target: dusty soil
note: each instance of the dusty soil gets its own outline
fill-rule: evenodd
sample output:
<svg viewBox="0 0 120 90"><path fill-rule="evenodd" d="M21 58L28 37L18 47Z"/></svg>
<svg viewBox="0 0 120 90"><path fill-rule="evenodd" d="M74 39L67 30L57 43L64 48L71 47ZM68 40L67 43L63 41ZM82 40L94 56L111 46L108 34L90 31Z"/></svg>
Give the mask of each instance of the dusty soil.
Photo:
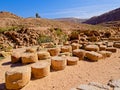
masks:
<svg viewBox="0 0 120 90"><path fill-rule="evenodd" d="M35 80L32 80L23 88L20 90L70 90L72 88L77 86L81 84L86 84L90 82L98 82L104 84L105 84L111 79L120 79L120 50L118 50L118 52L113 54L111 57L103 60L100 60L97 62L79 61L78 65L74 66L68 66L64 69L66 70L58 71L54 71L50 73L50 75L44 78ZM11 64L9 58L8 58L5 60L0 61L0 90L3 90L5 81L5 73L8 69L13 68L17 66L20 66L20 64Z"/></svg>

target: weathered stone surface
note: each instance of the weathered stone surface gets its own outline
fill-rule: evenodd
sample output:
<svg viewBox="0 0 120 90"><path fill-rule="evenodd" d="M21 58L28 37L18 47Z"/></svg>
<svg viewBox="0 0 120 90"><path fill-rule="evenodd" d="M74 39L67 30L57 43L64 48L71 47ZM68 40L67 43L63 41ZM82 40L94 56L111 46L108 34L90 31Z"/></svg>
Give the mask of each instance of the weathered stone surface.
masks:
<svg viewBox="0 0 120 90"><path fill-rule="evenodd" d="M106 51L99 51L98 53L102 54L103 56L103 58L110 57L112 54L112 52Z"/></svg>
<svg viewBox="0 0 120 90"><path fill-rule="evenodd" d="M115 53L117 52L117 49L113 47L110 47L106 48L106 51L109 51Z"/></svg>
<svg viewBox="0 0 120 90"><path fill-rule="evenodd" d="M60 49L58 48L52 48L48 49L48 51L49 52L51 56L58 56L59 52L60 54Z"/></svg>
<svg viewBox="0 0 120 90"><path fill-rule="evenodd" d="M38 63L34 63L31 67L32 74L33 78L37 79L40 78L47 76L48 76L48 75L50 72L50 64L47 62L36 62Z"/></svg>
<svg viewBox="0 0 120 90"><path fill-rule="evenodd" d="M38 61L38 58L37 53L23 53L21 57L22 63L25 64L34 63Z"/></svg>
<svg viewBox="0 0 120 90"><path fill-rule="evenodd" d="M7 89L18 90L23 87L30 81L31 77L31 68L29 67L15 67L17 68L13 68L6 72L5 75L5 84Z"/></svg>
<svg viewBox="0 0 120 90"><path fill-rule="evenodd" d="M72 47L70 46L63 46L62 45L61 50L62 53L67 52L72 52Z"/></svg>
<svg viewBox="0 0 120 90"><path fill-rule="evenodd" d="M107 46L103 45L99 45L99 47L100 51L105 50L106 50Z"/></svg>
<svg viewBox="0 0 120 90"><path fill-rule="evenodd" d="M79 60L79 58L77 57L66 57L67 61L67 65L77 65L77 64Z"/></svg>
<svg viewBox="0 0 120 90"><path fill-rule="evenodd" d="M86 56L89 60L94 61L96 61L103 58L103 56L102 55L98 53L93 51L91 52L87 51L89 52L86 52Z"/></svg>
<svg viewBox="0 0 120 90"><path fill-rule="evenodd" d="M120 42L114 42L113 47L120 48Z"/></svg>
<svg viewBox="0 0 120 90"><path fill-rule="evenodd" d="M77 90L109 90L109 87L105 86L104 88L104 84L102 87L101 84L97 85L83 85L85 84L79 86L78 85Z"/></svg>
<svg viewBox="0 0 120 90"><path fill-rule="evenodd" d="M109 86L114 87L119 87L120 89L120 79L118 80L110 80L108 83Z"/></svg>
<svg viewBox="0 0 120 90"><path fill-rule="evenodd" d="M65 69L67 62L66 63L66 58L57 56L53 57L51 59L51 66L53 70L61 70Z"/></svg>
<svg viewBox="0 0 120 90"><path fill-rule="evenodd" d="M12 63L16 63L20 61L21 59L21 54L17 52L13 52L11 55L11 61Z"/></svg>
<svg viewBox="0 0 120 90"><path fill-rule="evenodd" d="M73 56L79 57L79 60L83 60L85 56L86 52L85 50L79 49L75 49L77 50L73 50Z"/></svg>
<svg viewBox="0 0 120 90"><path fill-rule="evenodd" d="M38 55L38 59L41 60L42 60L50 58L50 53L46 51L40 51L36 54Z"/></svg>
<svg viewBox="0 0 120 90"><path fill-rule="evenodd" d="M72 43L71 47L72 45L72 50L79 49L80 45L81 44L76 43Z"/></svg>
<svg viewBox="0 0 120 90"><path fill-rule="evenodd" d="M96 45L87 45L85 48L85 50L90 51L99 51L99 47Z"/></svg>
<svg viewBox="0 0 120 90"><path fill-rule="evenodd" d="M100 83L94 82L90 82L89 85L97 87L101 89L108 90L110 90L110 87L108 85L104 85Z"/></svg>
<svg viewBox="0 0 120 90"><path fill-rule="evenodd" d="M87 85L81 85L77 87L77 90L102 90L104 89L99 89L98 87Z"/></svg>

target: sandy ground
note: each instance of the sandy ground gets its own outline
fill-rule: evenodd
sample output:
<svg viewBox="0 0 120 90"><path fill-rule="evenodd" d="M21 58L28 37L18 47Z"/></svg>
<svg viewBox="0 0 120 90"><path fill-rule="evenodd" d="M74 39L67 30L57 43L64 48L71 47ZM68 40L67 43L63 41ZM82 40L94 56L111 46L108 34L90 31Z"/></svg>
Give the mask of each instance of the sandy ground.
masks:
<svg viewBox="0 0 120 90"><path fill-rule="evenodd" d="M86 84L90 82L98 82L104 84L105 84L111 79L120 79L120 50L118 50L118 52L113 54L111 57L103 60L100 60L97 62L79 61L78 65L74 66L68 66L64 69L66 70L51 72L50 75L44 78L35 80L32 80L23 88L20 90L70 90L72 88L77 86L81 84ZM10 59L8 57L8 59L0 61L0 90L4 90L2 88L4 87L5 79L5 73L9 68L13 68L17 66L15 65L10 63Z"/></svg>

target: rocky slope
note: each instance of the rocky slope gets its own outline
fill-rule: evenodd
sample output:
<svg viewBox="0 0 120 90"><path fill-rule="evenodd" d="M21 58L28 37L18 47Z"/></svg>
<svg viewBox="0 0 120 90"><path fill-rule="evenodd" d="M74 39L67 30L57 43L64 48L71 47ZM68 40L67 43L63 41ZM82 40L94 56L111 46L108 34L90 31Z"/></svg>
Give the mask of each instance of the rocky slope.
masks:
<svg viewBox="0 0 120 90"><path fill-rule="evenodd" d="M93 17L89 19L86 21L85 22L85 23L90 24L95 24L93 25L97 24L111 21L119 21L120 19L120 8L116 8L118 9L113 10L99 16Z"/></svg>

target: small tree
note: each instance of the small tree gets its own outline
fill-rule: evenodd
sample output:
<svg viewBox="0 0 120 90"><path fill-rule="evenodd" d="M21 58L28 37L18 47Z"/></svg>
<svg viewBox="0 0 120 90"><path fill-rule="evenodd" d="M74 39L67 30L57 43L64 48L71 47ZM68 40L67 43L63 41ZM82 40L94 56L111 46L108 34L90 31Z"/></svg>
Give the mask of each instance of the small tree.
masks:
<svg viewBox="0 0 120 90"><path fill-rule="evenodd" d="M36 18L40 18L40 17L38 13L36 13Z"/></svg>

